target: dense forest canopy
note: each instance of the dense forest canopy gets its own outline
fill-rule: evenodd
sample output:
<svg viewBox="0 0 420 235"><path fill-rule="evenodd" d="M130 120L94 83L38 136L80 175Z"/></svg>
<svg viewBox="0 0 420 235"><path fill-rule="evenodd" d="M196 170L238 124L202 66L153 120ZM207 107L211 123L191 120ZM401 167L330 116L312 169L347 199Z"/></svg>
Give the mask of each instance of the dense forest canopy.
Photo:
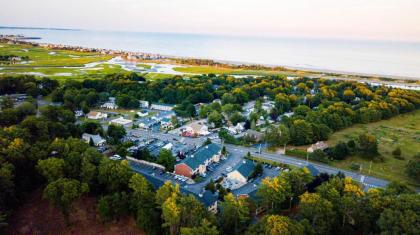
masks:
<svg viewBox="0 0 420 235"><path fill-rule="evenodd" d="M328 138L328 134L354 124L372 122L414 110L420 107L420 96L419 92L383 87L375 87L359 83L303 78L291 80L281 77L235 78L227 76L197 76L190 78L177 77L147 82L139 76L131 74L115 74L102 80L66 81L63 85L47 78L39 79L29 76L0 76L0 95L22 93L32 96L16 107L9 98L2 99L0 118L0 226L5 226L14 209L36 188L43 187L43 196L59 209L67 220L71 219L72 203L83 195L88 194L96 197L98 212L103 221L110 221L123 216L132 216L136 219L137 225L149 234L417 234L420 229L420 196L401 183L392 183L385 189L372 189L367 192L363 191L360 185L341 175L331 176L323 174L314 178L306 168L293 170L275 177L263 179L254 198L237 197L227 193L221 202L219 216L213 216L194 196L181 194L179 186L166 183L156 191L144 177L131 171L126 161L111 161L79 139L85 129L100 133L100 129L83 124L77 124L73 111L88 107L94 107L112 96L123 106L134 107L139 100L177 104L180 109L190 109L190 104L209 103L216 99L221 99L221 107L213 105L208 113L217 113L224 109L238 111L243 103L266 96L275 102L275 108L266 115L275 119L284 112L294 111L294 115L289 118L283 118L278 130L290 132L290 141L295 144L305 144ZM62 102L62 106L37 107L36 98L40 95L50 95L53 102ZM252 224L256 208L265 208L265 216ZM411 174L418 175L419 169L414 165L409 170Z"/></svg>

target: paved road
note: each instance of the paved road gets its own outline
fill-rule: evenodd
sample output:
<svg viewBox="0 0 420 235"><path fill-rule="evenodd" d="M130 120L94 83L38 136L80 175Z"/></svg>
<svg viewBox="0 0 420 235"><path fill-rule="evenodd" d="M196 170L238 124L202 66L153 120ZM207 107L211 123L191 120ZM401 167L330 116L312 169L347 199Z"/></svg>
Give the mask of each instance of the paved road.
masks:
<svg viewBox="0 0 420 235"><path fill-rule="evenodd" d="M282 154L272 153L264 151L260 154L256 152L258 152L258 148L240 146L225 144L227 151L231 154L235 156L245 156L249 152L254 156L259 158L276 162L283 163L298 167L303 167L307 165L307 161L295 157ZM388 181L373 177L364 175L330 166L323 164L310 162L315 168L321 172L331 174L336 174L340 172L344 173L346 176L350 177L354 180L363 184L368 188L381 187L386 187ZM201 146L206 139L206 137L196 138L187 138L181 137L175 134L167 133L153 133L148 131L136 130L131 130L131 132L135 132L156 138L167 140L171 140L176 139L182 142L185 142L190 144L194 144L197 146ZM220 139L214 139L213 142L220 144Z"/></svg>

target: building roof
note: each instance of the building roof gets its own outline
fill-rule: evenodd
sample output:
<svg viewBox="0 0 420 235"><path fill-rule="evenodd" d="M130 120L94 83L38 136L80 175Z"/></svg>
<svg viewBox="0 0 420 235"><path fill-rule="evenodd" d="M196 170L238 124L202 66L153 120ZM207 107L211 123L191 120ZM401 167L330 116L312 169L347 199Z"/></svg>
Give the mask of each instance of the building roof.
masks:
<svg viewBox="0 0 420 235"><path fill-rule="evenodd" d="M103 142L106 140L104 139L98 134L99 135L94 135L86 133L85 132L82 136L83 139L88 140L92 139L93 142L96 146L99 143Z"/></svg>
<svg viewBox="0 0 420 235"><path fill-rule="evenodd" d="M187 165L192 169L196 169L207 160L213 157L214 155L218 154L221 150L220 146L217 145L213 143L209 144L200 148L192 155L188 157L181 162Z"/></svg>
<svg viewBox="0 0 420 235"><path fill-rule="evenodd" d="M248 179L254 171L255 167L254 163L250 160L244 160L246 161L242 164L240 166L237 170L244 178Z"/></svg>
<svg viewBox="0 0 420 235"><path fill-rule="evenodd" d="M197 199L207 207L211 206L218 200L218 196L217 195L212 193L210 190L206 190L202 195L199 195L193 194Z"/></svg>

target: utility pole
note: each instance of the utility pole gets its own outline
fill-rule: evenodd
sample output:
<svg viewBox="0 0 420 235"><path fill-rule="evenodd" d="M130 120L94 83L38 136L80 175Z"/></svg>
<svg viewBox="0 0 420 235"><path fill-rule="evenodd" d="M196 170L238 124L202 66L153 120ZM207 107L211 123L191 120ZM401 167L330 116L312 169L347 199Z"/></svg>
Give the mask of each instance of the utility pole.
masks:
<svg viewBox="0 0 420 235"><path fill-rule="evenodd" d="M369 172L368 174L370 175L372 166L372 161L370 161Z"/></svg>
<svg viewBox="0 0 420 235"><path fill-rule="evenodd" d="M309 154L307 151L306 160L306 164L308 167L309 163Z"/></svg>

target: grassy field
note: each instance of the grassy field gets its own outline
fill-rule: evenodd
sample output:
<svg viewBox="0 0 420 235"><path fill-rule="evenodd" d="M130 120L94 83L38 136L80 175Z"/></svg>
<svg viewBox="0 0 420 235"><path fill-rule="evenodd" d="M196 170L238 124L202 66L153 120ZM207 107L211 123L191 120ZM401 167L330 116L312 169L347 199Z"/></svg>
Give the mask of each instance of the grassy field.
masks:
<svg viewBox="0 0 420 235"><path fill-rule="evenodd" d="M240 75L262 75L260 76L269 75L288 75L291 73L289 72L276 71L260 70L254 70L236 69L226 68L211 66L191 66L187 67L178 67L173 69L176 71L185 73L200 74L219 74Z"/></svg>
<svg viewBox="0 0 420 235"><path fill-rule="evenodd" d="M341 140L348 140L357 137L359 133L367 132L376 136L379 142L379 151L385 161L373 161L372 164L370 175L390 180L395 180L409 183L414 186L420 186L417 184L405 174L405 167L408 161L413 158L416 153L420 152L420 110L408 114L400 115L391 119L369 124L359 124L333 134L328 142L331 147ZM351 164L362 164L364 174L369 174L370 161L361 157L356 155L348 158L346 160L333 162L332 165L345 169L350 169ZM402 151L402 160L396 158L392 155L392 151L399 146Z"/></svg>
<svg viewBox="0 0 420 235"><path fill-rule="evenodd" d="M135 66L140 67L146 69L151 69L152 67L152 65L140 63Z"/></svg>
<svg viewBox="0 0 420 235"><path fill-rule="evenodd" d="M67 50L54 50L41 47L35 47L28 45L11 45L2 43L4 44L0 44L0 55L4 55L29 56L29 64L19 64L19 63L11 65L11 67L42 66L49 66L60 67L64 66L71 67L78 67L83 66L88 63L110 60L112 56L95 53L79 52Z"/></svg>
<svg viewBox="0 0 420 235"><path fill-rule="evenodd" d="M176 75L170 74L154 73L147 73L145 76L146 79L151 80L156 80L161 79L172 78Z"/></svg>

